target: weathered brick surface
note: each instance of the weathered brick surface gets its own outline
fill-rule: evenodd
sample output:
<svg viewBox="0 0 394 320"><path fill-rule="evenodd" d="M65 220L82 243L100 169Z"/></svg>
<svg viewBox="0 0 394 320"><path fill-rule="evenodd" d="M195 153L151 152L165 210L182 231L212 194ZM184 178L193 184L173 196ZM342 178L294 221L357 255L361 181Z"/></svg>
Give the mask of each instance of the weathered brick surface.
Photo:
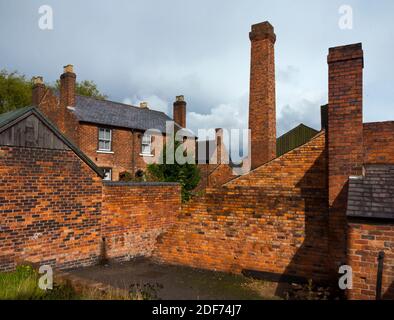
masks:
<svg viewBox="0 0 394 320"><path fill-rule="evenodd" d="M141 149L142 132L132 132L131 130L119 128L113 129L112 134L112 153L102 153L98 152L98 140L99 128L97 125L84 123L79 125L79 130L81 137L79 145L81 150L95 162L97 166L105 168L112 168L112 177L115 181L119 180L119 174L124 171L135 172L138 170L146 171L147 164L142 156L140 155ZM160 152L155 152L155 157L151 158L147 160L157 160L160 155Z"/></svg>
<svg viewBox="0 0 394 320"><path fill-rule="evenodd" d="M364 163L371 164L394 164L394 121L387 121L385 122L365 123L363 126L364 159Z"/></svg>
<svg viewBox="0 0 394 320"><path fill-rule="evenodd" d="M85 265L96 263L99 256L101 200L102 184L99 176L70 150L50 150L0 146L0 153L0 232L0 269L5 270L13 268L17 262L29 261L42 264L49 263L62 268Z"/></svg>
<svg viewBox="0 0 394 320"><path fill-rule="evenodd" d="M338 267L346 262L346 216L348 181L349 175L358 175L362 174L363 154L363 134L362 111L363 52L361 44L331 48L328 55L329 75L328 136L328 171L330 220L329 221L329 235L331 269L333 278L337 276Z"/></svg>
<svg viewBox="0 0 394 320"><path fill-rule="evenodd" d="M358 220L353 218L349 221L348 230L348 238L349 238L347 251L348 257L348 264L352 267L353 273L353 289L347 291L348 299L354 299L373 300L376 296L376 285L378 262L378 255L380 251L385 251L382 287L382 298L394 300L394 223L374 222L368 219Z"/></svg>
<svg viewBox="0 0 394 320"><path fill-rule="evenodd" d="M325 133L323 132L316 136L307 143L300 147L295 149L280 157L273 160L265 165L258 168L245 175L231 181L226 185L231 186L243 186L266 187L277 188L278 191L282 188L312 188L323 189L327 188L326 153Z"/></svg>
<svg viewBox="0 0 394 320"><path fill-rule="evenodd" d="M60 131L94 161L97 166L112 169L113 180L119 180L119 173L126 171L133 173L139 170L146 171L147 163L141 155L141 146L143 131L133 131L129 129L117 128L112 128L112 153L102 153L98 152L98 135L99 125L86 123L81 123L76 119L75 115L71 112L61 103L59 99L50 89L46 89L38 108L48 117L48 119L58 127ZM157 161L160 155L160 145L159 138L153 140L154 157L147 157L148 161Z"/></svg>
<svg viewBox="0 0 394 320"><path fill-rule="evenodd" d="M195 267L235 272L239 272L243 269L254 269L262 271L295 275L322 280L326 279L327 252L328 248L327 237L327 201L325 135L322 133L305 145L259 168L248 175L234 180L222 188L208 189L205 195L184 206L176 224L167 231L161 238L154 253L154 257L168 263L189 265Z"/></svg>
<svg viewBox="0 0 394 320"><path fill-rule="evenodd" d="M251 131L251 164L253 169L275 158L276 156L276 108L275 85L275 67L274 46L276 38L273 27L267 22L253 25L250 33L251 47L250 95L249 110L249 128Z"/></svg>
<svg viewBox="0 0 394 320"><path fill-rule="evenodd" d="M180 194L180 186L171 184L142 184L104 183L103 190L102 231L102 235L105 239L106 249L106 254L109 259L126 260L138 256L150 256L156 243L157 237L167 230L174 222L176 217L179 213L181 203Z"/></svg>

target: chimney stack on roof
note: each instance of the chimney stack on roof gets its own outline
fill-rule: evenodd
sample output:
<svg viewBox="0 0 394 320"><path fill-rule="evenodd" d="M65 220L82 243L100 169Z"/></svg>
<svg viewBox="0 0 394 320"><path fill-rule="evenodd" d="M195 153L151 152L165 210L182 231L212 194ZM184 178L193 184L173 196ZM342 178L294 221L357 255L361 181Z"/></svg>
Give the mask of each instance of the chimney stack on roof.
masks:
<svg viewBox="0 0 394 320"><path fill-rule="evenodd" d="M186 103L183 95L178 95L180 96L176 96L176 100L173 105L173 118L175 122L176 123L183 128L186 128Z"/></svg>
<svg viewBox="0 0 394 320"><path fill-rule="evenodd" d="M45 87L44 83L43 78L42 76L37 76L32 78L33 85L32 92L32 103L33 105L38 107L44 95L45 91Z"/></svg>
<svg viewBox="0 0 394 320"><path fill-rule="evenodd" d="M63 107L74 106L75 104L75 98L76 78L76 74L75 74L73 69L73 65L69 64L65 66L64 67L64 73L61 75L60 80L60 102Z"/></svg>

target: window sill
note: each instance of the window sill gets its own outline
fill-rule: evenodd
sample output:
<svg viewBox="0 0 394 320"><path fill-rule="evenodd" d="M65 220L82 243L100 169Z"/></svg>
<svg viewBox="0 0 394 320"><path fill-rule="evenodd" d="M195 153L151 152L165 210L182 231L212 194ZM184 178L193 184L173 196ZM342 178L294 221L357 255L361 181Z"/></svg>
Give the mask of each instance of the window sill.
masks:
<svg viewBox="0 0 394 320"><path fill-rule="evenodd" d="M146 154L140 153L140 156L147 157L154 157L154 155L152 154Z"/></svg>
<svg viewBox="0 0 394 320"><path fill-rule="evenodd" d="M107 154L114 154L114 152L112 151L99 150L95 151L98 153Z"/></svg>

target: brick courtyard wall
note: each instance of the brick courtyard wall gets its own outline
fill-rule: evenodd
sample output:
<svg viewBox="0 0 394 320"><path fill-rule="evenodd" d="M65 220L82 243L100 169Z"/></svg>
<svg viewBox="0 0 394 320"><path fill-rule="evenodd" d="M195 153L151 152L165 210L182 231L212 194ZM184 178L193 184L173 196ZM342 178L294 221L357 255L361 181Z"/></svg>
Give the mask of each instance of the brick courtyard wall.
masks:
<svg viewBox="0 0 394 320"><path fill-rule="evenodd" d="M208 178L208 186L212 188L215 187L219 187L233 179L237 177L230 165L226 164L219 164L211 173Z"/></svg>
<svg viewBox="0 0 394 320"><path fill-rule="evenodd" d="M101 178L76 155L71 150L53 150L0 146L0 270L12 270L18 262L29 262L54 265L60 268L66 268L93 264L97 262L100 252L100 224L102 184Z"/></svg>
<svg viewBox="0 0 394 320"><path fill-rule="evenodd" d="M328 212L327 207L326 157L325 146L325 134L321 133L305 145L253 171L249 175L238 178L227 184L222 188L208 189L204 197L196 199L182 207L182 213L178 216L176 224L161 236L154 253L154 258L167 263L178 264L207 269L213 269L238 273L243 269L251 269L279 274L293 275L320 280L326 280L328 246L327 239Z"/></svg>
<svg viewBox="0 0 394 320"><path fill-rule="evenodd" d="M394 164L394 121L388 121L387 122L365 123L363 126L364 154L364 162L368 164Z"/></svg>
<svg viewBox="0 0 394 320"><path fill-rule="evenodd" d="M353 273L353 289L348 291L348 299L354 299L373 300L376 296L376 285L378 265L378 255L380 251L385 252L382 287L382 298L387 299L394 300L394 222L389 223L375 222L367 219L361 220L357 220L350 218L348 226L348 264L352 267Z"/></svg>
<svg viewBox="0 0 394 320"><path fill-rule="evenodd" d="M180 193L180 187L178 184L160 183L132 183L106 182L103 187L102 233L102 237L105 238L105 251L107 259L128 260L134 257L142 256L149 257L151 254L156 243L157 238L173 224L177 215L179 214L181 202Z"/></svg>

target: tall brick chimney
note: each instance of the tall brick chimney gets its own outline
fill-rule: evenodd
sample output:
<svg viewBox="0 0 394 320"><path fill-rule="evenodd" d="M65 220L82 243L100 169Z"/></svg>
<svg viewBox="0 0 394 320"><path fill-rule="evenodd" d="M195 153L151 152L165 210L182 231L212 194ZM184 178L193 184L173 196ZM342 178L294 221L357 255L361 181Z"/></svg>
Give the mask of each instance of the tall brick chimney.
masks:
<svg viewBox="0 0 394 320"><path fill-rule="evenodd" d="M38 107L45 93L45 86L43 81L43 77L39 76L37 77L33 77L32 82L33 80L32 95L32 103L33 105Z"/></svg>
<svg viewBox="0 0 394 320"><path fill-rule="evenodd" d="M350 175L361 175L363 162L363 121L362 117L363 81L363 52L361 43L329 49L328 61L329 71L329 102L327 114L328 122L328 133L327 138L328 148L329 218L329 250L332 273L338 275L338 266L346 263L346 247L347 243L346 234L346 217L348 182Z"/></svg>
<svg viewBox="0 0 394 320"><path fill-rule="evenodd" d="M176 97L176 100L173 105L173 117L174 121L178 124L183 128L186 128L186 103L183 95L181 95Z"/></svg>
<svg viewBox="0 0 394 320"><path fill-rule="evenodd" d="M251 60L250 83L249 116L249 128L251 131L251 168L254 169L271 160L276 157L276 108L275 85L275 75L274 46L276 39L273 26L268 22L264 22L258 24L252 25L249 36L251 41Z"/></svg>
<svg viewBox="0 0 394 320"><path fill-rule="evenodd" d="M68 65L64 67L64 73L61 75L60 80L60 101L61 105L65 107L70 106L74 106L75 104L75 95L76 79L76 75L73 70L73 65Z"/></svg>

